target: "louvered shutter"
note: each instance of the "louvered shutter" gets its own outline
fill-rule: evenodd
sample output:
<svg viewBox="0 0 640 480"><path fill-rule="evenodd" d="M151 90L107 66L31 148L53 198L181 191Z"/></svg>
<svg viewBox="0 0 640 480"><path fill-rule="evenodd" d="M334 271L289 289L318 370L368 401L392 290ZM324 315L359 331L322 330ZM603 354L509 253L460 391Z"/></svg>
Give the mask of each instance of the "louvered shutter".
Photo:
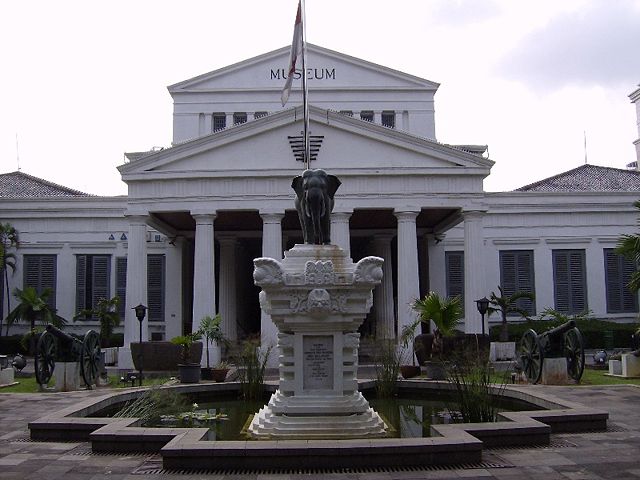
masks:
<svg viewBox="0 0 640 480"><path fill-rule="evenodd" d="M446 282L446 293L447 297L460 296L463 309L464 310L464 251L446 251L445 256Z"/></svg>
<svg viewBox="0 0 640 480"><path fill-rule="evenodd" d="M23 287L33 287L39 295L47 288L52 291L48 298L47 303L54 311L56 308L56 279L57 255L26 255L23 257L24 263L24 270Z"/></svg>
<svg viewBox="0 0 640 480"><path fill-rule="evenodd" d="M511 295L519 291L535 294L534 270L533 259L533 251L529 250L521 251L500 251L499 257L500 267L501 285L505 295ZM535 302L528 299L519 299L517 302L517 307L526 311L531 315L535 315ZM509 315L517 315L517 313L512 313Z"/></svg>
<svg viewBox="0 0 640 480"><path fill-rule="evenodd" d="M163 322L165 318L164 307L165 273L165 255L147 255L147 286L148 320L151 322Z"/></svg>
<svg viewBox="0 0 640 480"><path fill-rule="evenodd" d="M87 308L86 301L86 281L87 255L77 255L76 258L76 313Z"/></svg>
<svg viewBox="0 0 640 480"><path fill-rule="evenodd" d="M564 313L574 314L586 311L587 307L586 282L585 259L585 254L584 250L554 250L552 256L553 260L554 282L554 293L555 309Z"/></svg>
<svg viewBox="0 0 640 480"><path fill-rule="evenodd" d="M638 305L637 294L630 291L627 286L630 280L631 276L635 271L635 266L634 262L627 259L623 256L619 255L612 249L604 249L604 260L606 291L607 313L633 313L638 312Z"/></svg>
<svg viewBox="0 0 640 480"><path fill-rule="evenodd" d="M106 255L95 255L91 257L92 267L91 292L91 308L96 308L98 300L103 299L110 299L110 256Z"/></svg>
<svg viewBox="0 0 640 480"><path fill-rule="evenodd" d="M126 284L127 262L127 257L116 257L116 295L119 297L120 301L118 309L118 313L121 319L125 319L126 299Z"/></svg>

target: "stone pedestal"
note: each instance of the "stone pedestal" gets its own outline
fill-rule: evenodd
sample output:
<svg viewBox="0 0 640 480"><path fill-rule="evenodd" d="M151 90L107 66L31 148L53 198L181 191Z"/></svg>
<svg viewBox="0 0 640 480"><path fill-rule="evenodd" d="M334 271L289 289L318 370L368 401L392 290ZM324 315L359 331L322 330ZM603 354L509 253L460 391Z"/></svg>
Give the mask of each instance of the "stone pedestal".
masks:
<svg viewBox="0 0 640 480"><path fill-rule="evenodd" d="M516 346L515 342L490 342L490 348L489 359L491 362L506 361L510 361L515 360L516 356Z"/></svg>
<svg viewBox="0 0 640 480"><path fill-rule="evenodd" d="M13 383L15 378L15 373L13 367L7 367L9 368L0 369L0 385L9 385Z"/></svg>
<svg viewBox="0 0 640 480"><path fill-rule="evenodd" d="M260 299L263 310L270 315L278 329L279 388L265 407L256 414L248 430L249 435L258 439L281 438L330 439L380 437L386 435L386 425L358 390L357 377L359 336L357 330L372 306L372 289L381 281L383 260L377 257L366 257L355 265L342 249L334 245L297 245L286 253L282 262L269 258L255 258L254 282L262 288Z"/></svg>
<svg viewBox="0 0 640 480"><path fill-rule="evenodd" d="M567 370L567 359L563 357L564 358L544 358L540 383L544 385L565 385L569 382L569 378Z"/></svg>
<svg viewBox="0 0 640 480"><path fill-rule="evenodd" d="M609 375L615 375L619 376L622 375L622 364L621 360L609 360Z"/></svg>
<svg viewBox="0 0 640 480"><path fill-rule="evenodd" d="M55 382L54 391L74 391L79 389L80 385L80 364L77 362L56 362L53 373L53 377Z"/></svg>
<svg viewBox="0 0 640 480"><path fill-rule="evenodd" d="M609 360L609 375L622 377L625 378L635 378L640 377L640 358L632 354L621 354L621 360Z"/></svg>

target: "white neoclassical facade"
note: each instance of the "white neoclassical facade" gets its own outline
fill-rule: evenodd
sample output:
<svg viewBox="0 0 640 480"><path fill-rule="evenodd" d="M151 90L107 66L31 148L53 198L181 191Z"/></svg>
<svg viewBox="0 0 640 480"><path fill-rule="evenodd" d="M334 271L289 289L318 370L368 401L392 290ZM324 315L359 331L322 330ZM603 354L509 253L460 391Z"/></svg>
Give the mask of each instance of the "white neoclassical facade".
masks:
<svg viewBox="0 0 640 480"><path fill-rule="evenodd" d="M309 46L310 126L313 150L312 168L321 168L341 178L332 220L332 240L357 260L370 254L384 258L385 281L374 291L374 306L361 331L367 337L392 338L415 318L408 304L431 289L445 295L464 295L464 331L474 333L485 330L474 301L503 286L507 291L528 290L537 296L527 307L533 316L548 306L571 313L590 309L596 317L632 321L637 317L638 299L623 288L631 267L611 251L621 233L634 233L637 216L632 204L640 195L640 173L587 165L511 192L485 193L482 185L494 162L484 156L485 146L443 144L435 139L434 97L439 84L316 46ZM174 105L172 147L127 154L128 162L119 168L129 196L108 198L89 196L18 173L0 175L0 219L15 226L20 234L17 272L9 278L10 286L54 287L56 309L66 319L101 296L121 296L123 304L125 344L118 361L123 369L132 365L128 344L139 339L139 325L131 307L141 303L151 307L142 325L143 340L163 340L198 328L201 317L221 312L225 334L233 341L259 334L264 342L275 343L276 330L270 318L259 310L258 291L252 282L253 257L282 258L283 251L303 241L293 201L292 179L304 170L299 147L303 117L299 92L293 91L286 109L279 104L288 56L288 47L169 86ZM3 317L7 311L6 293L3 299Z"/></svg>

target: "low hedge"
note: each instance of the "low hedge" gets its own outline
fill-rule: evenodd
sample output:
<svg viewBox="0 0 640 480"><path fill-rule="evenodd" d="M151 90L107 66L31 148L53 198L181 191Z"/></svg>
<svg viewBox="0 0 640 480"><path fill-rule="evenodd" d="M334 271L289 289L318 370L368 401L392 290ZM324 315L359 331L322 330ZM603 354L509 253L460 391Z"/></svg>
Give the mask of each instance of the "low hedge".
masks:
<svg viewBox="0 0 640 480"><path fill-rule="evenodd" d="M22 335L13 335L9 336L4 336L0 337L0 354L5 355L14 355L19 353L24 355L28 353L25 351L21 344Z"/></svg>
<svg viewBox="0 0 640 480"><path fill-rule="evenodd" d="M577 319L576 324L582 335L586 349L633 348L632 336L640 326L638 323L620 323L591 319ZM509 341L519 342L526 330L533 329L538 335L548 330L564 323L562 320L528 320L524 322L513 323L508 324ZM495 325L490 328L490 336L492 341L499 341L499 337L502 325Z"/></svg>

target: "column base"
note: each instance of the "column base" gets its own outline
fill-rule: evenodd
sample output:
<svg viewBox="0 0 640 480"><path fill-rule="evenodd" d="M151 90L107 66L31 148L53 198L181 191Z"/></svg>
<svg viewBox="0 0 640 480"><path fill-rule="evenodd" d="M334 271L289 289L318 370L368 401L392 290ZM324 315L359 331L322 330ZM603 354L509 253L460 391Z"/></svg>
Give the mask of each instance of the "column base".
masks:
<svg viewBox="0 0 640 480"><path fill-rule="evenodd" d="M271 398L268 404L255 415L248 429L249 437L256 439L334 439L379 438L388 436L388 429L381 417L369 405L360 392L347 396L333 396L315 395L286 397L278 390Z"/></svg>
<svg viewBox="0 0 640 480"><path fill-rule="evenodd" d="M119 370L133 370L134 366L130 346L124 346L118 348L118 354L117 365Z"/></svg>

